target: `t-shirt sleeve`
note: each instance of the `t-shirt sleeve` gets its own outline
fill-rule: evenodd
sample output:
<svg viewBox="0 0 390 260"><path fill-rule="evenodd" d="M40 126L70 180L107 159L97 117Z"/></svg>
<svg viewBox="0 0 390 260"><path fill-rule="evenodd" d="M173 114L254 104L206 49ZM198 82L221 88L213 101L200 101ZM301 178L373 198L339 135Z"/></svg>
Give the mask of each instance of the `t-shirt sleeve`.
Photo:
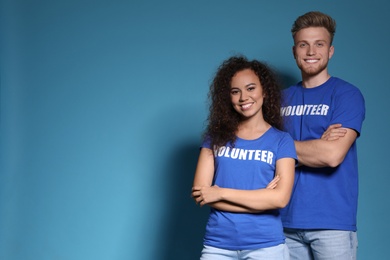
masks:
<svg viewBox="0 0 390 260"><path fill-rule="evenodd" d="M200 148L200 149L202 148L206 148L211 149L211 139L207 137L202 141Z"/></svg>
<svg viewBox="0 0 390 260"><path fill-rule="evenodd" d="M360 136L362 125L365 118L365 103L364 98L360 91L356 87L350 86L343 86L339 88L341 92L336 95L335 100L335 109L333 113L331 124L341 123L343 127L354 129L358 134Z"/></svg>
<svg viewBox="0 0 390 260"><path fill-rule="evenodd" d="M283 135L280 141L279 146L277 157L277 160L283 158L292 158L296 160L297 162L297 156L295 147L294 142L291 136L287 133L283 133Z"/></svg>

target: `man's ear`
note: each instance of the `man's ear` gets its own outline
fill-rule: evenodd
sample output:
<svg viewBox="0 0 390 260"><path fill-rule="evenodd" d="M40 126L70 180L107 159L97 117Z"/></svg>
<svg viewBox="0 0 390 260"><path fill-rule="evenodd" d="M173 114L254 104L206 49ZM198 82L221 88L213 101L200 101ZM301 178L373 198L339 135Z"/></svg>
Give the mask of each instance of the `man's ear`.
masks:
<svg viewBox="0 0 390 260"><path fill-rule="evenodd" d="M334 51L334 46L332 46L334 45L330 46L329 51L329 57L327 58L331 59L332 55L333 57Z"/></svg>

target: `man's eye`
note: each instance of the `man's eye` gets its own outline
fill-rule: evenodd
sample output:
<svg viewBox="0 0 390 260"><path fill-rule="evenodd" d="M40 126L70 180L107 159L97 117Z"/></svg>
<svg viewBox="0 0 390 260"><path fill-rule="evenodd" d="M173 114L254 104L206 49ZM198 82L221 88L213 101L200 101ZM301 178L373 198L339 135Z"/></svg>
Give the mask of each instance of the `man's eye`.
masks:
<svg viewBox="0 0 390 260"><path fill-rule="evenodd" d="M307 46L306 45L305 43L300 43L302 44L298 44L300 45L298 46L302 48Z"/></svg>

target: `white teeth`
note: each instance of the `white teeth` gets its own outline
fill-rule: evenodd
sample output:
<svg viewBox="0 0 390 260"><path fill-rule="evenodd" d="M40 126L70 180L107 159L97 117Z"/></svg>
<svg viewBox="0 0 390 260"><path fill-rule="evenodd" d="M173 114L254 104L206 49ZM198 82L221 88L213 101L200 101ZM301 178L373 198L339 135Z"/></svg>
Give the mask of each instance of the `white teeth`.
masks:
<svg viewBox="0 0 390 260"><path fill-rule="evenodd" d="M306 60L307 63L313 63L317 62L317 60Z"/></svg>
<svg viewBox="0 0 390 260"><path fill-rule="evenodd" d="M252 104L245 104L247 105L242 105L242 108L245 109L249 108Z"/></svg>

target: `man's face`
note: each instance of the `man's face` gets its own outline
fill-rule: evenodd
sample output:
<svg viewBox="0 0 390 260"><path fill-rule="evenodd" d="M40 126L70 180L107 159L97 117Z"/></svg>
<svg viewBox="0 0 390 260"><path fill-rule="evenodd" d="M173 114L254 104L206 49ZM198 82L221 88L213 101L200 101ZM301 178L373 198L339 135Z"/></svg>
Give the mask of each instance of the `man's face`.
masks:
<svg viewBox="0 0 390 260"><path fill-rule="evenodd" d="M329 60L332 56L334 52L334 47L330 45L330 40L331 40L329 32L325 28L321 27L311 27L302 29L295 34L294 41L293 51L294 57L298 66L302 72L303 76L308 76L310 77L323 74L327 74L327 65Z"/></svg>

